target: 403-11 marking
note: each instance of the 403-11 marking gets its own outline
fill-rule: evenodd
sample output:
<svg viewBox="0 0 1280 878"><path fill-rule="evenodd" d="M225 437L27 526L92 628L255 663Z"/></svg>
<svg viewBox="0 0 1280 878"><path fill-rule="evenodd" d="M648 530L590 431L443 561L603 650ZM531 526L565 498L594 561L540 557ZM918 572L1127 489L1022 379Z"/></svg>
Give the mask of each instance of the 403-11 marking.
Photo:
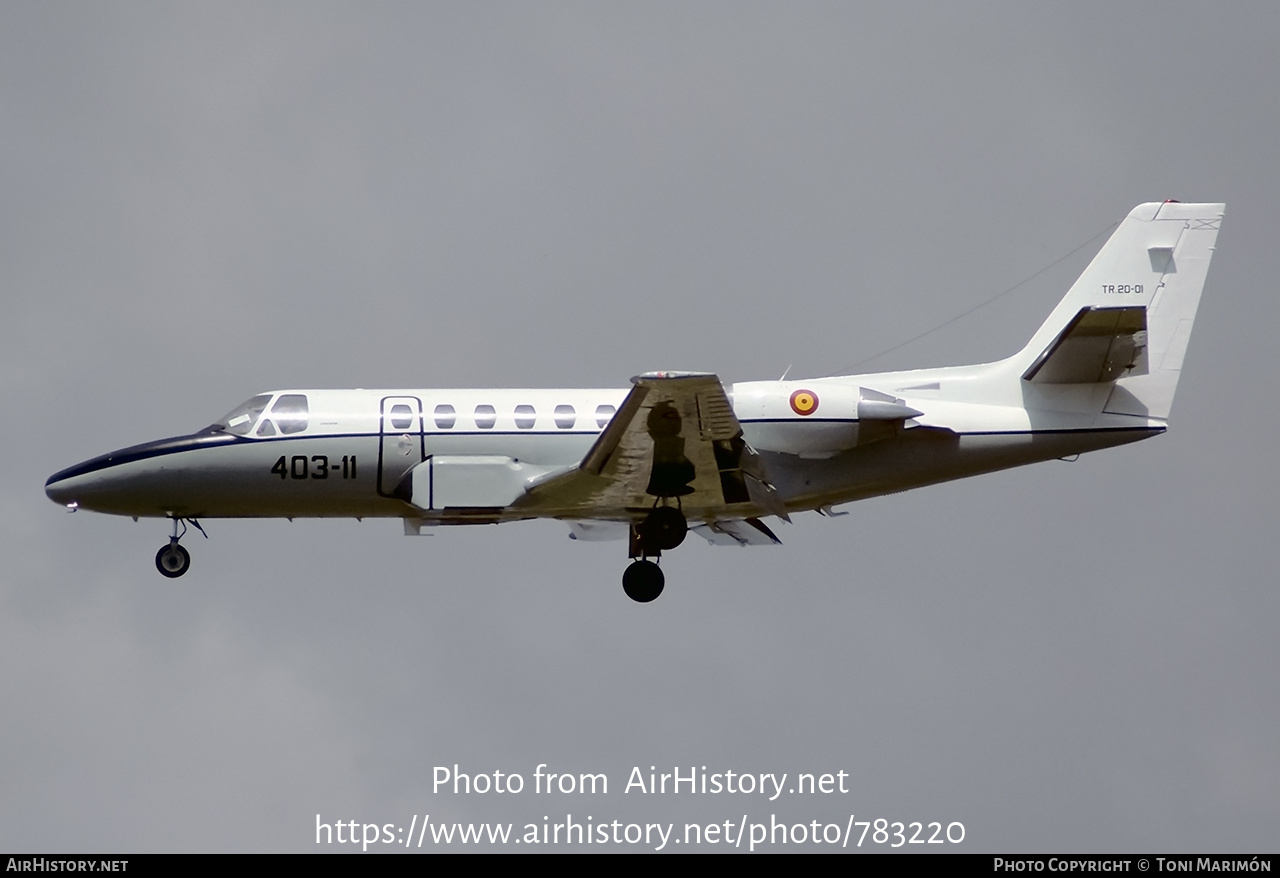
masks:
<svg viewBox="0 0 1280 878"><path fill-rule="evenodd" d="M341 479L354 479L357 475L357 460L355 455L344 455L341 459L341 463L330 464L328 455L314 455L309 458L303 455L288 457L281 455L269 471L283 479L289 478L298 479L327 479L331 472L341 472Z"/></svg>

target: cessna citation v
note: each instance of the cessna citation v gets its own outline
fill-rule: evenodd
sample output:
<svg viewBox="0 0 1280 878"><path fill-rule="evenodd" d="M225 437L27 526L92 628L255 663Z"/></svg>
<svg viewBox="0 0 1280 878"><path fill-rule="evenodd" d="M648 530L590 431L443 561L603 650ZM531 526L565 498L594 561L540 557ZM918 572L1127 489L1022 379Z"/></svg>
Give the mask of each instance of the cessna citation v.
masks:
<svg viewBox="0 0 1280 878"><path fill-rule="evenodd" d="M66 508L171 519L171 538L155 558L165 577L181 577L191 562L179 540L189 523L212 517L395 517L413 534L425 526L486 524L537 518L562 519L576 539L628 538L631 563L623 575L624 590L634 601L652 601L664 588L660 554L678 547L690 531L718 546L779 543L762 518L812 510L829 514L836 504L1132 442L1164 432L1225 205L1143 203L1130 213L1024 348L1006 360L978 365L788 381L744 382L726 388L715 374L665 371L637 375L629 390L286 390L258 394L200 432L125 448L60 471L47 480L46 495Z"/></svg>

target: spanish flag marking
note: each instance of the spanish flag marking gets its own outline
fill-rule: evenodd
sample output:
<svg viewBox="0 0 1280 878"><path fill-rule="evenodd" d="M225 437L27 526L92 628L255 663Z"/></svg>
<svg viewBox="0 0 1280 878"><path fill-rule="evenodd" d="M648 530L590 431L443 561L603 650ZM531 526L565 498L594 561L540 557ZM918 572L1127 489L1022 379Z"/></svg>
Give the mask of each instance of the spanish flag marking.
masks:
<svg viewBox="0 0 1280 878"><path fill-rule="evenodd" d="M817 395L813 391L802 389L791 394L790 399L790 405L793 411L798 414L804 416L810 415L817 410L819 402Z"/></svg>

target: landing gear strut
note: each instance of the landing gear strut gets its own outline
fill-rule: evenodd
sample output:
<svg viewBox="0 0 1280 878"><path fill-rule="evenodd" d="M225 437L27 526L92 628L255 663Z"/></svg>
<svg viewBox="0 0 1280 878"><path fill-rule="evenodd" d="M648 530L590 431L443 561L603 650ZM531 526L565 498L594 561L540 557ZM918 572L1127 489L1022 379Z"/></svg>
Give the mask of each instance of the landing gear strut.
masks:
<svg viewBox="0 0 1280 878"><path fill-rule="evenodd" d="M657 550L670 550L677 547L683 542L688 530L686 518L679 508L667 506L657 506L649 514L640 526L642 540L646 548Z"/></svg>
<svg viewBox="0 0 1280 878"><path fill-rule="evenodd" d="M663 591L665 580L663 572L654 559L659 558L663 550L674 549L682 543L688 531L687 521L681 509L669 506L655 506L640 524L631 527L630 557L634 559L624 573L623 582L624 592L634 601L645 603L655 600Z"/></svg>
<svg viewBox="0 0 1280 878"><path fill-rule="evenodd" d="M179 539L186 534L186 519L172 517L172 530L169 543L158 551L155 560L156 567L161 574L168 578L176 578L185 575L191 564L189 552L179 544ZM189 520L207 539L207 535L196 519ZM179 523L182 523L182 530L179 534Z"/></svg>

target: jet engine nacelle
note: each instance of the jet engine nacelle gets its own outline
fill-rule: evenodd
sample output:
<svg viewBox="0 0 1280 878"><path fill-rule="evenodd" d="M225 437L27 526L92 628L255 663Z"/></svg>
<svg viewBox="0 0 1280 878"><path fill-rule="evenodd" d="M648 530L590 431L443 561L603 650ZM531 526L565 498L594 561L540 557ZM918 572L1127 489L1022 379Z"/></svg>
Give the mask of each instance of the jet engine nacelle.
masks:
<svg viewBox="0 0 1280 878"><path fill-rule="evenodd" d="M825 381L799 382L778 381L735 385L733 399L735 413L744 424L744 433L749 445L758 450L793 454L805 458L824 458L894 433L899 425L922 413L906 404L904 400L858 385Z"/></svg>

